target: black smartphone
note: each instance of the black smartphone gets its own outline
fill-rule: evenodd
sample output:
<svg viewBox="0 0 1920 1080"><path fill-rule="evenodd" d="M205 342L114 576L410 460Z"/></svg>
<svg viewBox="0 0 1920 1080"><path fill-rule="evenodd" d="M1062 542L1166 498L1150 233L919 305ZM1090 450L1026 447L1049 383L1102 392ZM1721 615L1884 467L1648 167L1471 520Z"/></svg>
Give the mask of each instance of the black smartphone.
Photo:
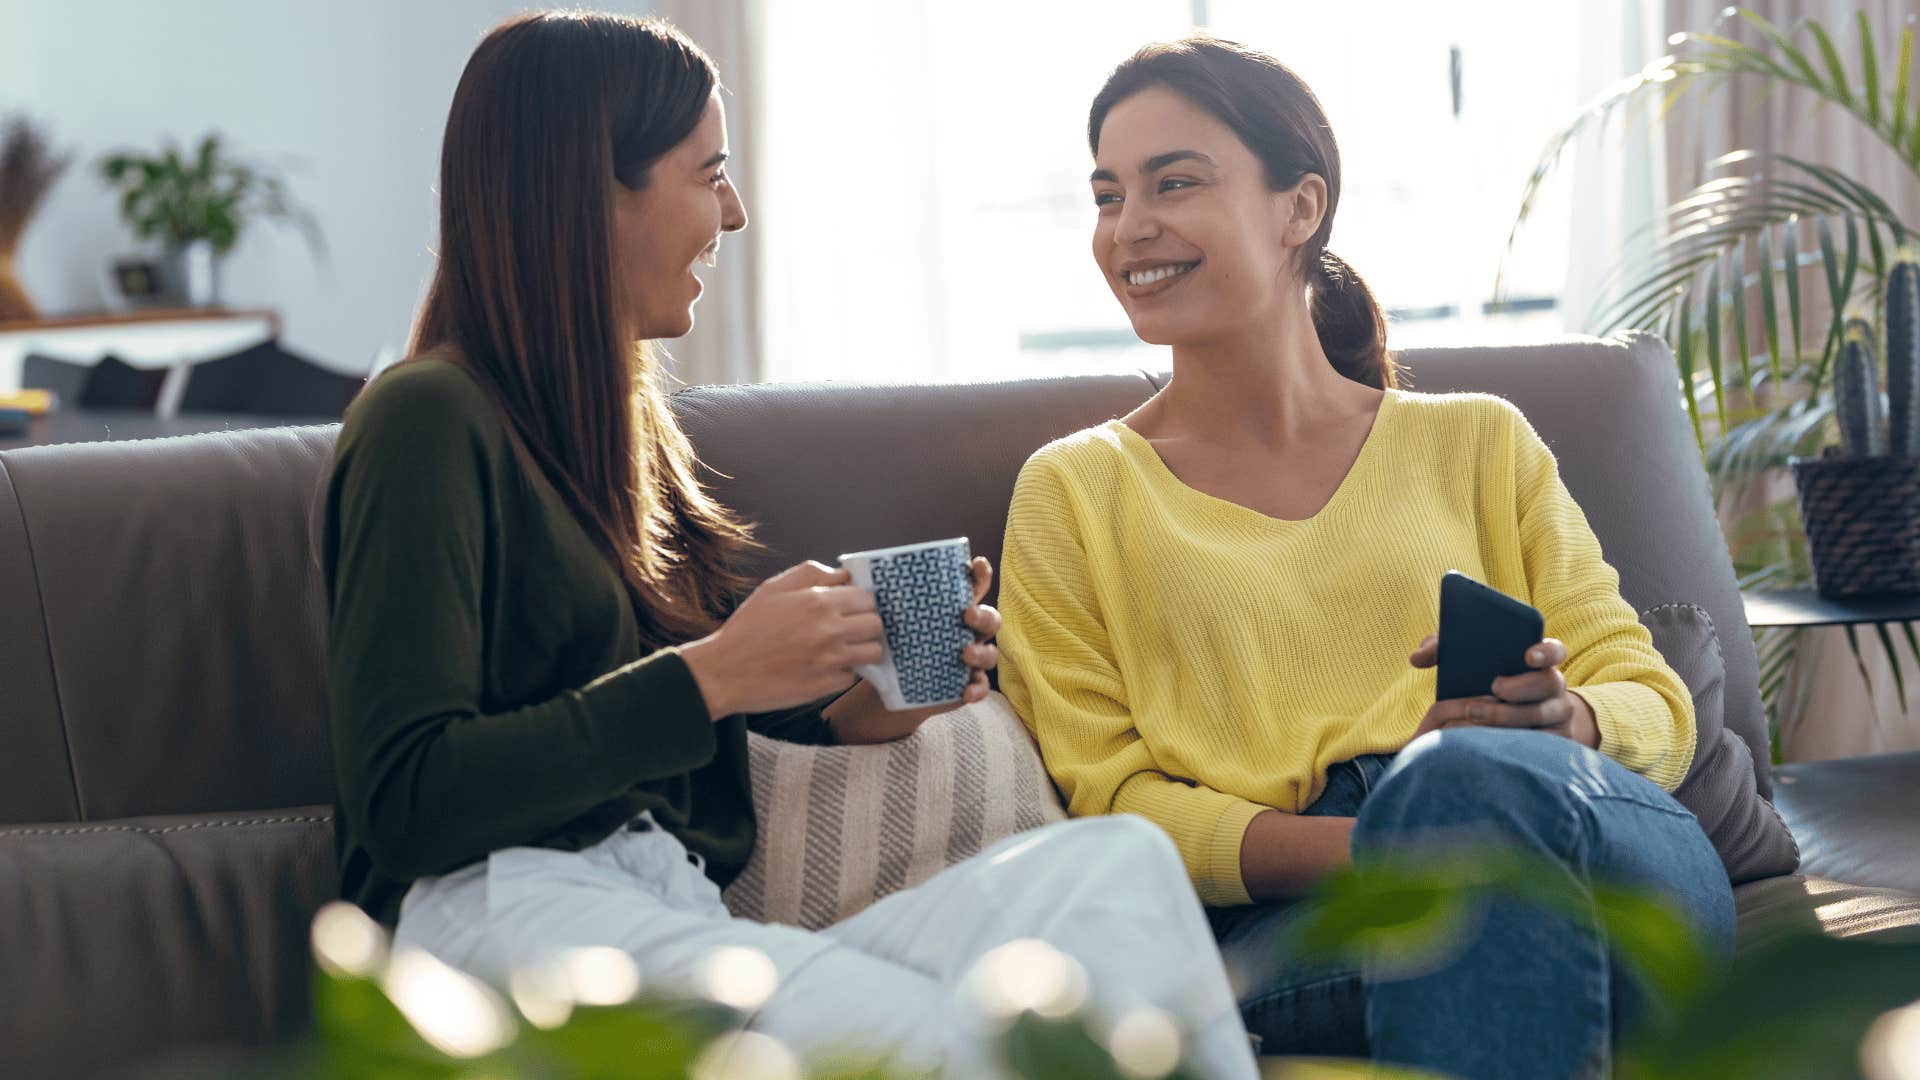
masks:
<svg viewBox="0 0 1920 1080"><path fill-rule="evenodd" d="M1544 638L1544 620L1539 610L1457 571L1449 571L1442 577L1440 586L1436 701L1492 695L1492 684L1497 677L1527 673L1526 652Z"/></svg>

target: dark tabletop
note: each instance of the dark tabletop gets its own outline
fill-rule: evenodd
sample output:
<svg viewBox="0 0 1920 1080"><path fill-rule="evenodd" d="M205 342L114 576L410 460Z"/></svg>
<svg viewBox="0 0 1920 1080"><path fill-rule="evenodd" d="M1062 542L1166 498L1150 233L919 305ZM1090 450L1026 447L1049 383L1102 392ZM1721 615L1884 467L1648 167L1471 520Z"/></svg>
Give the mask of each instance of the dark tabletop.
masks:
<svg viewBox="0 0 1920 1080"><path fill-rule="evenodd" d="M1822 597L1811 587L1782 590L1747 590L1741 595L1749 624L1754 628L1779 627L1805 627L1912 621L1920 620L1920 595L1878 596L1831 600Z"/></svg>
<svg viewBox="0 0 1920 1080"><path fill-rule="evenodd" d="M149 411L69 410L33 419L24 433L0 434L0 450L52 444L132 440L223 431L333 423L338 417L292 417L236 414L186 414L170 418L157 417Z"/></svg>

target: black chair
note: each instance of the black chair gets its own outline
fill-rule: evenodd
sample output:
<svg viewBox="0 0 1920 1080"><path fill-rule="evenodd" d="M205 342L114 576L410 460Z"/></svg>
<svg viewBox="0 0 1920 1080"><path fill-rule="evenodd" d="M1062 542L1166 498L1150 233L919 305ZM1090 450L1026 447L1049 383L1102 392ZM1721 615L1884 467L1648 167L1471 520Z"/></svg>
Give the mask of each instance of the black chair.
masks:
<svg viewBox="0 0 1920 1080"><path fill-rule="evenodd" d="M109 353L89 370L73 401L81 409L151 411L155 409L168 375L168 368L137 368Z"/></svg>
<svg viewBox="0 0 1920 1080"><path fill-rule="evenodd" d="M339 417L364 384L365 379L332 371L280 346L277 340L269 340L230 355L195 364L191 369L177 410L181 413L231 413L309 418Z"/></svg>
<svg viewBox="0 0 1920 1080"><path fill-rule="evenodd" d="M83 364L35 353L29 353L23 359L21 382L23 388L51 391L65 406L78 404L81 392L92 369L91 365Z"/></svg>

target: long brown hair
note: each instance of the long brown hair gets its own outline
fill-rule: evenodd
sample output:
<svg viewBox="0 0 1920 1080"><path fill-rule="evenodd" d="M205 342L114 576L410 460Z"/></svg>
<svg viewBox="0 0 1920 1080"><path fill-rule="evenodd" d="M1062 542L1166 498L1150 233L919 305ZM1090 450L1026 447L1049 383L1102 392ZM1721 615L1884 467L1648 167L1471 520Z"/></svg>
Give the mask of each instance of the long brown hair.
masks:
<svg viewBox="0 0 1920 1080"><path fill-rule="evenodd" d="M1178 41L1146 45L1114 70L1092 103L1088 126L1089 145L1097 155L1103 121L1116 104L1152 86L1165 86L1226 124L1262 163L1268 184L1275 191L1288 189L1309 174L1319 175L1327 185L1327 209L1318 230L1301 251L1301 277L1311 286L1311 315L1321 346L1335 368L1347 378L1382 389L1397 386L1397 366L1387 348L1385 317L1361 276L1327 248L1341 189L1339 150L1322 107L1309 87L1294 72L1269 55L1229 41L1198 34Z"/></svg>
<svg viewBox="0 0 1920 1080"><path fill-rule="evenodd" d="M654 351L627 337L613 245L612 185L644 187L650 166L695 130L718 79L713 63L694 43L662 21L600 13L554 12L524 14L499 25L475 48L455 91L444 138L440 176L440 229L437 267L408 344L410 358L448 352L491 393L518 448L552 484L625 581L652 645L676 644L710 632L746 583L733 568L735 554L749 542L749 529L701 489L691 445L673 418Z"/></svg>

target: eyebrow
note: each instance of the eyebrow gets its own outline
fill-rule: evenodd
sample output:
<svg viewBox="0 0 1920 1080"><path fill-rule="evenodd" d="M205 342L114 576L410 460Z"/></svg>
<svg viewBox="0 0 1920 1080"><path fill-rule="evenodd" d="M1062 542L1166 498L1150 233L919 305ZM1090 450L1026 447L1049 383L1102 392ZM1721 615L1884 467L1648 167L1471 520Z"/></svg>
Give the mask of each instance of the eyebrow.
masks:
<svg viewBox="0 0 1920 1080"><path fill-rule="evenodd" d="M1143 162L1140 168L1141 174L1150 174L1180 161L1195 161L1211 167L1218 167L1213 159L1200 151L1183 149L1171 151L1150 157ZM1117 176L1109 169L1101 168L1093 171L1090 177L1090 182L1118 182Z"/></svg>
<svg viewBox="0 0 1920 1080"><path fill-rule="evenodd" d="M714 155L698 166L699 170L707 170L718 166L729 160L730 155L728 151L722 150Z"/></svg>

